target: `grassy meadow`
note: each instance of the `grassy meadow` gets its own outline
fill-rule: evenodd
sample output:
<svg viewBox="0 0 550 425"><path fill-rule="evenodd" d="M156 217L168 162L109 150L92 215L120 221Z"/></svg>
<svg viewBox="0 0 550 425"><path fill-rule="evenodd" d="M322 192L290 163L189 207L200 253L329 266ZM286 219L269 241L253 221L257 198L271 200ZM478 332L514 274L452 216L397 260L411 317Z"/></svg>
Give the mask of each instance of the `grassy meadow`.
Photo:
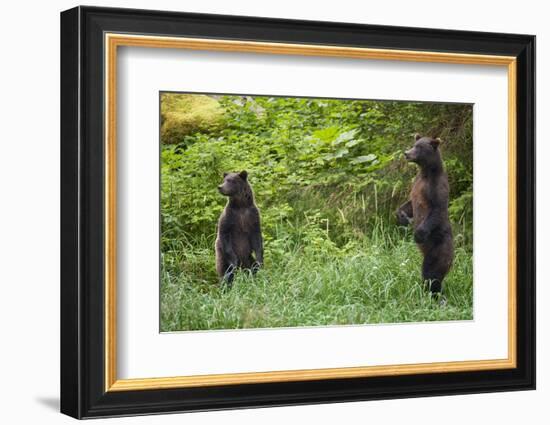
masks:
<svg viewBox="0 0 550 425"><path fill-rule="evenodd" d="M174 331L409 322L473 319L472 215L472 110L471 105L270 97L220 96L161 93L161 272L160 293L161 331ZM450 214L455 240L455 262L444 284L445 303L440 303L425 292L420 277L421 256L412 238L412 230L395 225L394 211L406 198L417 168L402 159L402 151L412 145L414 132L441 137L444 141L442 153L451 186ZM217 190L224 171L247 170L261 214L265 255L264 267L253 277L248 271L239 271L230 290L222 288L215 273L214 246L217 220L227 201Z"/></svg>

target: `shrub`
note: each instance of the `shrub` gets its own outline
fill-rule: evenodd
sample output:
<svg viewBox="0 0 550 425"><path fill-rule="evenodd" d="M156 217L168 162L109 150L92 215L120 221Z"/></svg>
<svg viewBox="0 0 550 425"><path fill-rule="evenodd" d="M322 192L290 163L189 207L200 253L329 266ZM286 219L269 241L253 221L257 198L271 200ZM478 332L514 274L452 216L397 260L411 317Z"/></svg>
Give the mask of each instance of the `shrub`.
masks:
<svg viewBox="0 0 550 425"><path fill-rule="evenodd" d="M212 132L219 128L220 122L223 116L223 111L218 102L213 98L203 95L187 95L172 93L162 93L161 98L161 139L163 144L168 145L172 144L185 143L186 137L197 132Z"/></svg>

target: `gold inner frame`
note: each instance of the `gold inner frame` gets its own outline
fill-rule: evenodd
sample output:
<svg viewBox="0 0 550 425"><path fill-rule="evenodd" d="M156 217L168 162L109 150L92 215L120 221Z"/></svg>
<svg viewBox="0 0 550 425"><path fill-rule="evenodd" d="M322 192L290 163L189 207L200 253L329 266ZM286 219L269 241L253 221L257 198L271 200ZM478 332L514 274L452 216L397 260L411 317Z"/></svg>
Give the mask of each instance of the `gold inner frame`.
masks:
<svg viewBox="0 0 550 425"><path fill-rule="evenodd" d="M277 382L416 374L507 369L516 367L516 255L517 251L516 214L516 82L516 57L484 55L349 47L226 40L168 37L106 33L105 41L105 249L105 391L121 391ZM117 359L116 344L116 266L117 262L116 249L116 187L116 149L117 49L120 46L242 52L270 54L317 56L400 61L502 66L507 67L508 77L508 358L502 359L352 367L239 373L129 379L117 379L116 366Z"/></svg>

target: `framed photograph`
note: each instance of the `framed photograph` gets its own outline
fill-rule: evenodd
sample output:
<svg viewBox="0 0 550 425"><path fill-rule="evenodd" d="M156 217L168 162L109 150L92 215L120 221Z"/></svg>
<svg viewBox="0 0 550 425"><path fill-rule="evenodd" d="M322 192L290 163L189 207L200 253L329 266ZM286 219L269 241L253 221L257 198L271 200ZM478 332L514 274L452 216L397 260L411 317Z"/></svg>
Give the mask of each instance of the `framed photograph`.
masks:
<svg viewBox="0 0 550 425"><path fill-rule="evenodd" d="M79 418L535 389L535 36L87 7L78 7L61 13L61 273L61 412Z"/></svg>

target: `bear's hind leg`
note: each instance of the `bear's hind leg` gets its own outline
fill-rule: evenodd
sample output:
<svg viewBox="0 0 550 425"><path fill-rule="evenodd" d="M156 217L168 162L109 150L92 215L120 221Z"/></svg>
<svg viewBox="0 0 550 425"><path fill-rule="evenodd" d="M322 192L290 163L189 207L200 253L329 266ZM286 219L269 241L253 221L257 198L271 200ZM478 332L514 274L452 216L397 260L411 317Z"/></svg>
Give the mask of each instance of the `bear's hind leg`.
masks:
<svg viewBox="0 0 550 425"><path fill-rule="evenodd" d="M224 268L224 272L222 280L222 284L224 284L229 290L232 286L236 267L232 264L226 264Z"/></svg>
<svg viewBox="0 0 550 425"><path fill-rule="evenodd" d="M439 279L425 279L425 280L428 290L434 297L442 292L442 281Z"/></svg>
<svg viewBox="0 0 550 425"><path fill-rule="evenodd" d="M250 255L248 261L248 267L253 275L254 275L258 272L260 268L260 264L258 263L252 255Z"/></svg>
<svg viewBox="0 0 550 425"><path fill-rule="evenodd" d="M433 295L441 294L443 288L442 283L447 271L445 265L438 256L437 253L432 254L428 253L424 258L422 266L422 277L428 291Z"/></svg>

